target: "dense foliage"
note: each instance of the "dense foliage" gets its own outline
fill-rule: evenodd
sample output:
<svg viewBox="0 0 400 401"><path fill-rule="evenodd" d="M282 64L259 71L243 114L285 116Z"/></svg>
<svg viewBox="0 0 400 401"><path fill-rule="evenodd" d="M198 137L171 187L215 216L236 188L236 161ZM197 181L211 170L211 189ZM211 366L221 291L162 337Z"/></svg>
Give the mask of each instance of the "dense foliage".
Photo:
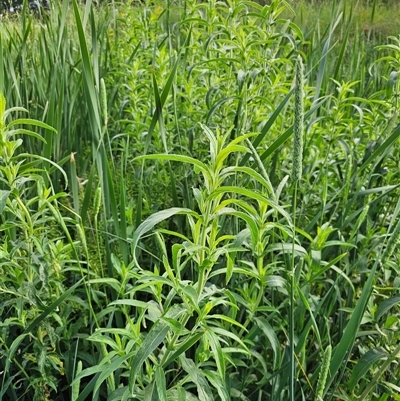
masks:
<svg viewBox="0 0 400 401"><path fill-rule="evenodd" d="M237 0L199 2L194 0L143 1L141 5L111 4L95 9L90 1L83 6L65 0L37 18L25 9L19 17L4 20L0 32L0 400L224 400L397 400L400 392L399 274L397 245L400 235L398 116L400 37L371 35L353 25L357 9L335 2L326 25L302 26L303 19L284 1L273 0L267 3Z"/></svg>

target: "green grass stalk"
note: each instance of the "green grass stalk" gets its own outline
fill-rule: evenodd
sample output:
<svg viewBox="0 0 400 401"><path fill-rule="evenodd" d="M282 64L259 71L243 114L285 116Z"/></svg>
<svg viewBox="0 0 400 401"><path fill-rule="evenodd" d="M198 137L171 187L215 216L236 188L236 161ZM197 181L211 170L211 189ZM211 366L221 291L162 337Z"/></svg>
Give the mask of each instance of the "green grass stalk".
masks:
<svg viewBox="0 0 400 401"><path fill-rule="evenodd" d="M301 56L299 55L296 62L295 77L295 99L294 110L295 114L293 152L293 157L292 180L294 184L293 207L293 227L292 250L291 271L289 272L290 284L290 299L289 322L290 365L289 388L290 401L295 401L295 391L294 387L295 377L295 327L294 329L295 321L294 317L295 303L295 235L296 219L297 197L297 190L299 181L302 175L302 170L304 118L304 69Z"/></svg>

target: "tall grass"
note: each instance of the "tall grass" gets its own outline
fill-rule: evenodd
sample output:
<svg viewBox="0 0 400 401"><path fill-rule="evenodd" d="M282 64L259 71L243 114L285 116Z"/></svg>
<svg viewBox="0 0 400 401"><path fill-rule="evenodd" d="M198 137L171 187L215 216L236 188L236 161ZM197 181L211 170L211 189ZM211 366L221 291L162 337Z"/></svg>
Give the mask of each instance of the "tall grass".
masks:
<svg viewBox="0 0 400 401"><path fill-rule="evenodd" d="M54 5L52 12L37 19L27 13L0 26L0 84L9 104L28 108L32 119L26 119L20 107L6 111L5 100L0 100L1 110L0 285L1 313L0 340L1 399L142 400L278 400L390 399L399 389L398 348L399 273L396 261L399 228L398 175L398 38L381 43L376 58L368 48L382 39L357 30L358 9L342 1L330 5L333 17L325 27L322 20L302 29L287 17L301 6L273 0L267 6L251 1L168 1L153 5L151 1L129 7L118 3L96 9L91 2ZM376 21L378 2L374 2L369 21ZM296 15L297 24L305 26L306 13Z"/></svg>

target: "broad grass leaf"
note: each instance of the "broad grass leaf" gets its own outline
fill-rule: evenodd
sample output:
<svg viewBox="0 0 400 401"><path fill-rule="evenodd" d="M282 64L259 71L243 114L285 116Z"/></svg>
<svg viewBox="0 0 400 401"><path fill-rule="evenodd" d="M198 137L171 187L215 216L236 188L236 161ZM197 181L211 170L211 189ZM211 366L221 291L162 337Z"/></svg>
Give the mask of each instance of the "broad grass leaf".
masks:
<svg viewBox="0 0 400 401"><path fill-rule="evenodd" d="M206 379L204 372L198 368L192 360L185 357L182 354L179 359L181 363L182 367L188 375L190 380L196 385L200 401L214 401L215 399L213 395L212 391Z"/></svg>
<svg viewBox="0 0 400 401"><path fill-rule="evenodd" d="M313 103L315 104L319 97L324 76L328 55L331 50L330 45L333 35L335 29L339 23L343 16L343 13L340 13L335 22L333 19L329 28L329 34L323 48L322 55L321 59L319 63L319 67L316 81L316 85L314 99Z"/></svg>
<svg viewBox="0 0 400 401"><path fill-rule="evenodd" d="M121 283L119 280L111 278L98 278L100 279L96 279L88 280L87 284L104 284L105 286L109 286L113 288L118 294L121 290Z"/></svg>
<svg viewBox="0 0 400 401"><path fill-rule="evenodd" d="M349 389L353 392L356 386L359 381L368 371L373 364L380 360L388 358L389 354L382 348L375 348L366 352L359 360L356 365L353 369L352 374L349 381Z"/></svg>
<svg viewBox="0 0 400 401"><path fill-rule="evenodd" d="M83 78L86 90L87 104L90 111L90 115L93 119L94 125L92 128L97 128L95 133L97 142L100 139L99 134L101 130L101 122L99 102L98 96L95 87L93 69L91 62L91 57L87 47L84 27L85 23L81 19L78 5L76 0L73 0L73 6L77 31L82 59L83 67ZM90 7L91 2L87 2L87 6Z"/></svg>
<svg viewBox="0 0 400 401"><path fill-rule="evenodd" d="M105 365L110 362L110 361L116 354L117 353L113 351L109 353L100 361L100 363L94 366L89 367L80 372L74 379L71 384L75 384L78 381L85 377L90 376L94 374L100 374L104 368ZM133 351L130 355L131 356L135 355ZM97 379L99 375L95 378Z"/></svg>
<svg viewBox="0 0 400 401"><path fill-rule="evenodd" d="M250 355L250 351L240 337L235 334L231 331L226 330L220 327L212 327L213 332L218 334L222 337L226 336L226 337L230 338L239 344L245 352L249 355Z"/></svg>
<svg viewBox="0 0 400 401"><path fill-rule="evenodd" d="M119 335L119 336L128 338L136 342L137 338L137 337L135 333L127 329L119 328L103 328L95 331L89 338L91 340L95 340L97 336L101 337L103 333L109 333Z"/></svg>
<svg viewBox="0 0 400 401"><path fill-rule="evenodd" d="M200 312L198 304L198 294L197 292L192 285L186 285L183 283L179 283L180 288L186 296L192 307L200 314Z"/></svg>
<svg viewBox="0 0 400 401"><path fill-rule="evenodd" d="M219 320L223 320L233 325L235 325L239 327L243 330L247 331L247 329L241 324L235 320L227 316L220 314L216 314L212 315L206 315L206 317L205 318L210 320L214 319Z"/></svg>
<svg viewBox="0 0 400 401"><path fill-rule="evenodd" d="M322 348L322 342L318 326L316 321L314 315L313 311L306 297L301 289L302 288L298 288L298 294L304 306L309 313L310 315L310 319L312 323L316 337L318 343L321 348ZM302 346L304 350L305 345L306 347L306 343L305 341L302 345L298 340L297 346Z"/></svg>
<svg viewBox="0 0 400 401"><path fill-rule="evenodd" d="M129 390L127 386L122 386L124 387L120 387L108 394L107 401L121 401L126 393L129 397Z"/></svg>
<svg viewBox="0 0 400 401"><path fill-rule="evenodd" d="M164 340L167 334L171 327L165 322L160 319L152 328L145 338L140 348L137 353L132 362L132 367L129 378L129 388L132 393L136 379L136 376L141 368L144 362L150 355Z"/></svg>
<svg viewBox="0 0 400 401"><path fill-rule="evenodd" d="M3 94L4 90L4 63L3 48L3 44L2 35L0 35L0 94L1 92L0 99L0 126L4 125L4 122L3 118L6 107L6 102L5 98Z"/></svg>
<svg viewBox="0 0 400 401"><path fill-rule="evenodd" d="M21 135L24 134L33 137L46 144L47 144L47 141L39 134L33 131L28 130L23 128L19 128L8 132L8 135L6 135L10 138L17 135Z"/></svg>
<svg viewBox="0 0 400 401"><path fill-rule="evenodd" d="M59 164L56 163L51 160L46 158L39 155L25 153L21 153L17 155L16 154L16 158L25 158L36 159L43 162L49 163L55 169L56 169L61 172L66 183L68 183L68 178L66 172L61 168Z"/></svg>
<svg viewBox="0 0 400 401"><path fill-rule="evenodd" d="M223 167L223 163L226 159L231 153L237 153L241 152L245 153L249 151L248 148L242 145L236 145L228 144L224 149L220 150L216 158L215 162L216 164L215 168L218 170L222 168Z"/></svg>
<svg viewBox="0 0 400 401"><path fill-rule="evenodd" d="M279 288L281 292L286 293L287 293L287 289L286 291L287 285L287 280L284 278L280 276L276 275L268 275L266 279L266 286L273 288Z"/></svg>
<svg viewBox="0 0 400 401"><path fill-rule="evenodd" d="M221 172L221 174L232 173L244 173L248 175L260 183L263 187L267 189L269 195L273 195L274 193L273 189L270 183L259 173L252 168L248 167L240 166L232 166L224 168Z"/></svg>
<svg viewBox="0 0 400 401"><path fill-rule="evenodd" d="M399 303L400 303L400 295L398 295L387 299L380 303L376 311L375 316L375 320L377 321L390 309L395 305Z"/></svg>

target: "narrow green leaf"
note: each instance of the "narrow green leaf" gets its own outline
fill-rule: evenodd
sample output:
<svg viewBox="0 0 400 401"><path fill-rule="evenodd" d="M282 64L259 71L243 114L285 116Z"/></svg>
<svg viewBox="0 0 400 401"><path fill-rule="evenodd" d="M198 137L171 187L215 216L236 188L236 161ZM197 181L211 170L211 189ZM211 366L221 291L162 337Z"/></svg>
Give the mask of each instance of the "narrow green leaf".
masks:
<svg viewBox="0 0 400 401"><path fill-rule="evenodd" d="M275 331L266 319L262 318L255 318L255 320L257 324L265 335L266 336L273 351L274 361L274 369L277 369L281 360L280 343L276 335Z"/></svg>
<svg viewBox="0 0 400 401"><path fill-rule="evenodd" d="M384 349L380 348L375 348L369 350L361 357L352 371L352 374L349 381L349 386L351 391L353 392L357 384L361 378L365 376L368 371L373 364L382 359L385 359L389 357L389 355Z"/></svg>
<svg viewBox="0 0 400 401"><path fill-rule="evenodd" d="M208 167L203 163L198 160L188 156L175 154L153 154L151 155L143 155L135 158L134 160L140 161L141 160L156 160L171 161L175 161L192 164L193 165L199 169L202 173L206 175L209 174L208 169Z"/></svg>
<svg viewBox="0 0 400 401"><path fill-rule="evenodd" d="M293 133L294 126L292 125L269 146L266 151L263 152L260 157L261 161L265 160L270 156L281 146L290 138ZM305 112L304 119L306 121L326 100L324 99L314 105L313 106L306 114Z"/></svg>
<svg viewBox="0 0 400 401"><path fill-rule="evenodd" d="M160 114L167 98L171 90L176 74L176 72L180 63L180 54L177 54L176 60L167 80L166 84L160 96L158 96L158 103L155 110L149 127L145 145L145 154L146 154L150 145L152 137L157 121L159 121ZM153 85L158 85L155 79L155 75L153 73ZM158 87L153 86L154 93L158 92Z"/></svg>
<svg viewBox="0 0 400 401"><path fill-rule="evenodd" d="M14 340L11 345L9 350L8 353L5 366L5 372L3 372L3 379L5 378L7 374L10 367L11 360L13 359L14 355L18 348L21 343L29 333L28 331L27 333L23 333L16 338Z"/></svg>
<svg viewBox="0 0 400 401"><path fill-rule="evenodd" d="M324 393L325 396L336 375L340 368L346 367L343 363L347 355L351 350L354 344L355 339L360 326L363 315L370 296L374 279L378 264L378 262L376 262L371 271L362 291L361 295L355 307L348 323L338 345L335 348L332 357L328 377L325 388Z"/></svg>
<svg viewBox="0 0 400 401"><path fill-rule="evenodd" d="M204 374L210 382L212 385L217 391L221 401L230 401L231 399L226 383L218 374L218 373L212 370L206 370L205 369Z"/></svg>
<svg viewBox="0 0 400 401"><path fill-rule="evenodd" d="M43 128L54 132L57 133L57 130L49 125L38 120L32 119L27 119L29 118L24 119L20 118L22 119L16 119L10 122L8 125L9 128L15 125L31 125Z"/></svg>
<svg viewBox="0 0 400 401"><path fill-rule="evenodd" d="M132 362L132 366L129 378L129 389L132 393L136 380L136 376L141 368L144 362L150 355L162 342L165 338L170 328L166 322L159 320L152 328L145 338L140 348L137 353Z"/></svg>
<svg viewBox="0 0 400 401"><path fill-rule="evenodd" d="M135 259L135 263L138 265L135 254L136 252L136 248L141 237L146 233L153 229L155 225L177 214L187 214L197 216L197 214L189 209L181 208L171 208L169 209L163 210L152 215L148 217L145 221L141 223L134 233L131 241L132 253Z"/></svg>
<svg viewBox="0 0 400 401"><path fill-rule="evenodd" d="M398 124L396 128L392 134L371 154L368 158L357 170L357 174L361 174L359 173L364 169L382 154L386 151L390 149L400 136L400 124Z"/></svg>
<svg viewBox="0 0 400 401"><path fill-rule="evenodd" d="M216 363L219 374L223 382L225 379L226 368L224 355L222 351L221 345L218 338L212 330L210 327L206 332L206 336L210 344L213 355L214 358Z"/></svg>
<svg viewBox="0 0 400 401"><path fill-rule="evenodd" d="M192 360L185 357L182 354L179 358L183 369L185 370L189 377L192 382L196 384L197 388L198 394L200 401L213 401L215 400L212 393L211 389L206 379L204 374L195 364Z"/></svg>
<svg viewBox="0 0 400 401"><path fill-rule="evenodd" d="M158 395L160 401L167 401L167 397L166 380L165 373L162 367L161 366L157 366L155 372L155 377Z"/></svg>
<svg viewBox="0 0 400 401"><path fill-rule="evenodd" d="M377 321L390 309L395 305L399 303L400 303L400 295L398 295L387 299L381 302L378 307L375 314L375 320Z"/></svg>
<svg viewBox="0 0 400 401"><path fill-rule="evenodd" d="M182 354L184 353L200 340L200 338L204 335L205 331L203 330L193 335L189 335L189 336L179 347L177 344L177 348L173 354L169 356L167 360L163 363L163 366L166 367L175 360Z"/></svg>
<svg viewBox="0 0 400 401"><path fill-rule="evenodd" d="M110 363L106 363L102 365L102 367L101 372L96 381L93 391L94 396L95 396L103 382L118 369L120 368L123 363L134 355L134 351L123 356L120 356L116 358Z"/></svg>
<svg viewBox="0 0 400 401"><path fill-rule="evenodd" d="M75 289L79 287L83 281L83 278L76 283L66 291L54 302L37 317L34 320L23 332L22 334L26 334L32 332L47 316L51 313L66 299L75 291Z"/></svg>
<svg viewBox="0 0 400 401"><path fill-rule="evenodd" d="M11 192L12 191L4 190L0 190L0 214L3 212L7 202L7 200Z"/></svg>
<svg viewBox="0 0 400 401"><path fill-rule="evenodd" d="M260 133L255 139L253 143L254 148L257 148L265 137L268 132L279 115L293 94L294 90L294 87L285 97L283 100L275 110L267 122L263 127ZM240 162L240 166L244 166L247 162L251 155L247 154L242 157L242 158Z"/></svg>

